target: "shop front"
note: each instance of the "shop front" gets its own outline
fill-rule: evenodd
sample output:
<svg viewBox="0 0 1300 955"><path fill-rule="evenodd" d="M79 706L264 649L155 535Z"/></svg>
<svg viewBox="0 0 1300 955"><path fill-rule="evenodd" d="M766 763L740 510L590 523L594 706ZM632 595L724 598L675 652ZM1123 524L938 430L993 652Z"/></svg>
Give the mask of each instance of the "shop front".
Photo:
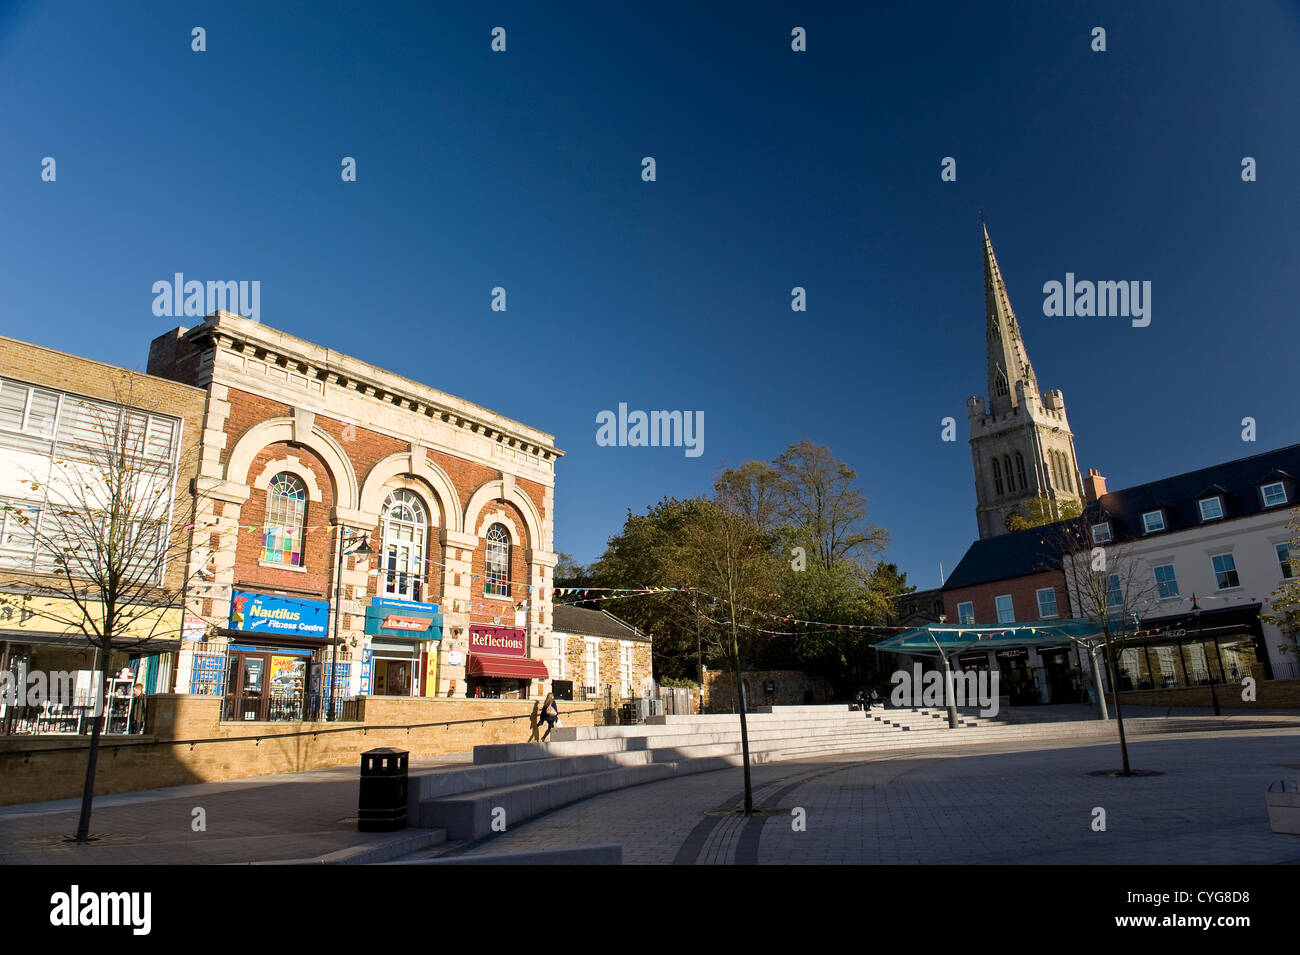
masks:
<svg viewBox="0 0 1300 955"><path fill-rule="evenodd" d="M524 630L471 624L469 639L469 657L466 667L466 696L477 698L528 699L530 694L532 680L549 680L549 673L543 661L528 657L528 640Z"/></svg>
<svg viewBox="0 0 1300 955"><path fill-rule="evenodd" d="M0 610L0 732L11 734L71 734L92 732L97 712L96 702L105 668L109 672L109 705L98 709L106 733L142 732L146 693L169 691L170 664L179 648L179 612L163 608L139 615L117 639L108 655L88 641L79 624L84 612L72 600L32 596L5 601ZM98 611L98 604L89 603L86 610L93 617Z"/></svg>
<svg viewBox="0 0 1300 955"><path fill-rule="evenodd" d="M1121 690L1156 689L1198 686L1239 681L1254 674L1254 667L1261 666L1265 680L1272 677L1259 616L1260 604L1250 606L1203 611L1198 615L1186 613L1156 618L1143 618L1138 634L1125 640L1116 660Z"/></svg>
<svg viewBox="0 0 1300 955"><path fill-rule="evenodd" d="M398 599L374 597L366 609L365 632L370 638L370 696L411 696L432 695L436 686L438 648L442 633L443 619L437 604Z"/></svg>
<svg viewBox="0 0 1300 955"><path fill-rule="evenodd" d="M223 719L246 721L297 721L314 718L319 707L319 675L326 663L329 610L328 602L278 594L269 594L238 590L233 593L229 629L219 632L230 641L227 651L227 681Z"/></svg>

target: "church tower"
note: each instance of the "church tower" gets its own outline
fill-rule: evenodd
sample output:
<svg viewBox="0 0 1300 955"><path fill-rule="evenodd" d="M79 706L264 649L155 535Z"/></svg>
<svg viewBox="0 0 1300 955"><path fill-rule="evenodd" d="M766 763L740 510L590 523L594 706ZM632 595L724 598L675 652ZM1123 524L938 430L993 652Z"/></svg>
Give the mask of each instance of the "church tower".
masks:
<svg viewBox="0 0 1300 955"><path fill-rule="evenodd" d="M983 228L985 286L988 401L978 396L967 399L977 502L977 520L981 540L1010 532L1006 522L1017 512L1029 518L1037 497L1044 500L1047 515L1053 519L1063 517L1062 507L1067 504L1082 505L1083 491L1063 397L1059 389L1040 394L1038 386L986 227Z"/></svg>

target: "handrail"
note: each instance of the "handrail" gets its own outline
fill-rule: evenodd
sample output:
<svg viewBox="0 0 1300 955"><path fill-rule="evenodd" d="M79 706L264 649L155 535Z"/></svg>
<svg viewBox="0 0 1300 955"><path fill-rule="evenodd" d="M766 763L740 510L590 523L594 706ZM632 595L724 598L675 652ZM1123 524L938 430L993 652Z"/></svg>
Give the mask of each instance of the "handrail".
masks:
<svg viewBox="0 0 1300 955"><path fill-rule="evenodd" d="M115 750L134 747L163 745L168 746L188 745L192 747L199 744L247 741L254 741L259 744L264 739L269 740L347 732L362 732L403 729L407 731L418 728L492 722L507 720L532 719L531 713L514 716L486 717L456 720L444 720L413 724L394 724L372 725L362 723L353 725L284 733L275 733L236 737L215 737L186 740L163 740L155 739L116 743L100 743L98 748ZM74 746L0 750L0 756L22 755L26 757L38 753L76 752L90 749L89 744ZM568 710L564 713L601 712L601 707L578 710Z"/></svg>

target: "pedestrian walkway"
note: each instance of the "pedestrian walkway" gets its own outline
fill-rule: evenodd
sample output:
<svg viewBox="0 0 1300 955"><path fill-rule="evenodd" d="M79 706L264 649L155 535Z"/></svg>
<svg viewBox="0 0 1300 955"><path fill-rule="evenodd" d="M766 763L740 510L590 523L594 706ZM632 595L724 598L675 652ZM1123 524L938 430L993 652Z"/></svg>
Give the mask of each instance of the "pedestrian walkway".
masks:
<svg viewBox="0 0 1300 955"><path fill-rule="evenodd" d="M101 865L261 863L292 861L344 862L351 861L382 861L429 846L440 837L435 831L413 829L398 833L359 833L356 825L359 767L351 766L97 797L93 806L91 832L99 840L89 845L68 845L63 840L76 832L80 799L0 807L0 864L84 864ZM412 770L470 762L469 753L411 761Z"/></svg>

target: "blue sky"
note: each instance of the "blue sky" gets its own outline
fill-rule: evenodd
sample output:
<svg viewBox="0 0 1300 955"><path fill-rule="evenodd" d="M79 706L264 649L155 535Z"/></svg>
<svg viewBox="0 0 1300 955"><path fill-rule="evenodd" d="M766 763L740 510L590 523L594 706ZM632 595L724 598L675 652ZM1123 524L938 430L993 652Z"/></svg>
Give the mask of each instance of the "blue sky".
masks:
<svg viewBox="0 0 1300 955"><path fill-rule="evenodd" d="M983 209L1042 388L1063 388L1082 468L1099 467L1115 489L1297 441L1295 309L1300 291L1300 8L1294 2L916 5L743 4L701 13L695 5L320 3L10 3L0 8L0 332L110 362L143 369L149 340L177 322L152 315L152 283L172 277L260 280L262 322L381 365L552 433L567 454L557 468L556 546L585 562L596 558L631 508L706 491L724 467L772 457L802 438L825 444L858 470L872 520L892 532L891 558L920 586L936 586L940 561L950 571L977 533L964 398L985 392L983 286L977 210ZM1152 323L1042 316L1042 284L1070 271L1080 278L1152 281ZM595 415L618 407L704 411L705 450L597 447ZM340 181L341 157L357 158L358 182ZM940 442L940 420L956 417L959 441ZM1259 181L1241 182L1241 157L1256 157ZM792 27L808 29L808 52L790 51ZM808 313L790 311L793 286L807 289ZM939 181L943 156L956 157L957 182ZM190 51L191 27L207 29L207 52ZM492 27L506 27L507 52L489 50ZM40 182L42 157L57 159L57 182ZM656 157L657 182L641 181L641 157ZM492 287L507 289L507 312L490 311ZM1258 421L1257 444L1240 440L1244 416ZM1107 52L1090 50L1092 27L1107 29Z"/></svg>

